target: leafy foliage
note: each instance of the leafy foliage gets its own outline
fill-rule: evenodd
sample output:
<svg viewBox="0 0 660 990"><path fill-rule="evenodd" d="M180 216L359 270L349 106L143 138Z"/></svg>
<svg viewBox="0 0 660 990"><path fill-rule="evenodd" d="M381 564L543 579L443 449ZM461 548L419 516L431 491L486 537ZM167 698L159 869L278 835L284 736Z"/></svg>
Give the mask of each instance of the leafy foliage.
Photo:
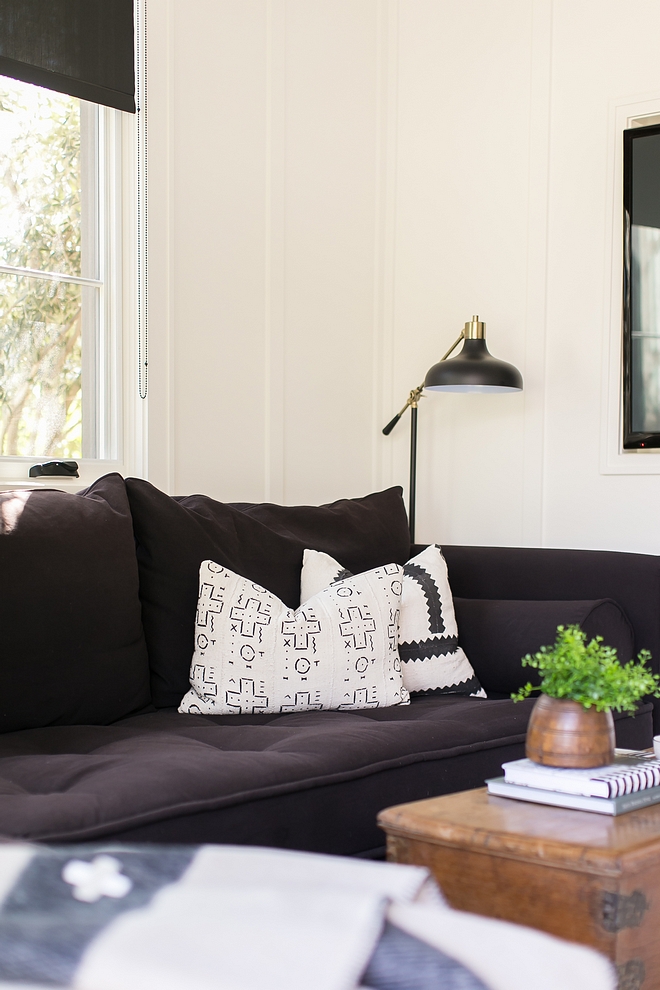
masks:
<svg viewBox="0 0 660 990"><path fill-rule="evenodd" d="M636 662L632 660L622 666L618 660L616 649L603 645L603 637L597 636L587 644L585 632L578 625L560 626L557 630L557 638L554 646L544 646L532 656L528 654L522 661L523 665L538 669L541 674L540 690L550 697L575 701L587 708L594 706L598 710L634 711L639 700L648 694L660 698L660 676L652 673L646 665L651 656L648 650L641 651ZM511 697L515 701L523 700L538 688L528 683Z"/></svg>
<svg viewBox="0 0 660 990"><path fill-rule="evenodd" d="M0 259L7 265L73 275L81 274L80 101L3 78L0 87L0 116L3 125L0 152ZM81 287L74 284L4 273L0 275L0 455L32 455L81 456Z"/></svg>

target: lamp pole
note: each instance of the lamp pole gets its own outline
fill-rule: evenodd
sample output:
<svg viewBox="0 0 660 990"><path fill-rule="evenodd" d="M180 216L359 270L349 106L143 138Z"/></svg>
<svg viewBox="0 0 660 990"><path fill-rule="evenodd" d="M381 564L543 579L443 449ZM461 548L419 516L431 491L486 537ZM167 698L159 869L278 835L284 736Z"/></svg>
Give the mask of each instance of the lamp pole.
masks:
<svg viewBox="0 0 660 990"><path fill-rule="evenodd" d="M410 463L409 482L409 507L408 512L411 543L414 544L416 505L416 476L417 454L417 420L419 399L423 397L424 383L411 391L405 405L382 430L383 435L389 435L408 407L411 407ZM446 360L464 337L463 331L445 354L441 360Z"/></svg>
<svg viewBox="0 0 660 990"><path fill-rule="evenodd" d="M411 391L404 406L382 430L383 435L389 435L409 406L411 407L410 463L409 484L409 524L411 539L411 544L414 543L415 519L416 489L417 436L417 424L418 404L423 392L424 383Z"/></svg>
<svg viewBox="0 0 660 990"><path fill-rule="evenodd" d="M416 398L411 404L411 426L410 449L409 499L409 526L410 530L411 544L414 544L415 522L416 488L417 437L418 400Z"/></svg>

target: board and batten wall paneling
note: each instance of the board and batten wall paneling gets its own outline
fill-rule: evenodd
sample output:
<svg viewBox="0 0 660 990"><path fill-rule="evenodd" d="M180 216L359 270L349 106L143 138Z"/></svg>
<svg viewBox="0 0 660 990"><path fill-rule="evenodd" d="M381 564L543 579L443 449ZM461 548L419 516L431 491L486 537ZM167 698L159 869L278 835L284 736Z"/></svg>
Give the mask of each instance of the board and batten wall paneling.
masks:
<svg viewBox="0 0 660 990"><path fill-rule="evenodd" d="M265 367L264 356L266 157L267 25L263 0L195 0L189 3L152 3L149 13L150 34L155 20L169 6L170 40L170 222L169 226L171 331L169 393L172 438L170 484L172 493L202 492L227 500L255 500L263 498L265 429ZM150 214L159 212L150 183ZM164 97L150 88L150 107ZM155 294L153 265L150 271L150 298ZM160 331L151 320L151 338Z"/></svg>
<svg viewBox="0 0 660 990"><path fill-rule="evenodd" d="M173 40L171 28L172 0L151 0L148 9L147 63L149 68L148 163L149 208L148 213L148 247L149 281L148 314L151 327L148 344L148 397L145 403L148 435L146 475L154 485L166 492L172 491L173 459L172 439L173 411L171 400L172 299L175 281L171 266L172 254L171 231L173 188L171 170L173 155L172 140Z"/></svg>
<svg viewBox="0 0 660 990"><path fill-rule="evenodd" d="M317 4L302 0L289 0L284 6L286 51L284 179L284 495L287 502L318 502L365 493L371 489L373 328L378 94L378 2L346 0Z"/></svg>
<svg viewBox="0 0 660 990"><path fill-rule="evenodd" d="M150 109L151 323L150 474L172 492L203 491L222 499L320 502L393 484L407 485L409 415L387 439L379 431L475 312L486 321L490 351L522 369L526 391L510 396L435 395L424 399L420 411L418 538L448 542L603 547L660 552L654 512L660 493L660 455L649 455L642 475L603 452L604 419L612 408L610 356L618 344L611 304L620 272L613 263L615 110L624 102L660 100L660 78L655 57L660 8L647 0L508 0L507 4L485 0L188 0L150 0Z"/></svg>
<svg viewBox="0 0 660 990"><path fill-rule="evenodd" d="M536 401L544 384L525 345L527 335L542 333L542 326L529 311L530 243L544 234L529 224L530 198L538 193L530 185L531 104L535 5L524 0L499 5L470 0L460 4L439 4L431 0L400 3L399 32L396 251L395 284L395 378L401 398L422 379L428 367L439 360L473 313L486 321L488 345L494 355L517 365L535 384ZM493 396L448 394L425 397L420 405L418 539L455 543L519 544L524 541L525 447L526 393ZM403 430L397 435L396 473L404 477L408 444ZM532 110L547 117L547 100ZM540 481L540 458L534 458L535 480ZM537 251L532 260L544 266L544 254ZM530 543L538 541L538 522L532 531ZM539 484L527 497L541 498ZM534 446L540 446L541 435L533 436Z"/></svg>
<svg viewBox="0 0 660 990"><path fill-rule="evenodd" d="M374 324L380 96L380 48L385 5L377 0L345 0L315 5L302 0L268 0L176 3L152 0L150 13L156 80L169 79L168 108L164 87L149 89L153 119L170 130L169 162L151 158L150 209L162 218L168 205L168 260L162 242L153 244L150 297L160 320L151 333L165 337L164 300L168 269L170 294L167 312L170 325L168 396L162 380L152 384L159 421L166 406L170 413L169 488L173 491L203 490L219 498L313 503L373 489L375 362ZM152 423L154 477L165 478L160 427ZM169 52L166 71L163 34L167 19ZM164 152L164 136L152 134L152 145Z"/></svg>
<svg viewBox="0 0 660 990"><path fill-rule="evenodd" d="M568 0L554 0L550 164L550 205L548 227L547 396L544 541L549 545L614 549L660 553L660 527L657 522L660 499L660 474L604 473L600 447L609 394L618 390L618 367L612 377L606 373L611 334L616 343L620 333L618 310L621 287L620 240L621 176L613 187L608 181L615 155L620 155L621 134L612 125L617 105L647 101L646 109L660 111L660 70L657 57L657 40L660 35L660 5L642 0L621 4L613 0L585 0L577 5ZM625 471L635 471L640 461L660 472L660 454L625 454ZM612 297L617 315L612 315Z"/></svg>
<svg viewBox="0 0 660 990"><path fill-rule="evenodd" d="M449 5L370 0L310 4L302 0L176 4L152 0L151 18L169 14L170 216L169 224L171 488L177 491L204 490L219 497L316 502L407 481L408 417L388 441L379 430L465 319L479 308L493 333L502 312L505 325L493 346L503 357L506 338L519 339L522 316L512 317L508 300L497 309L480 271L489 265L493 237L475 242L474 229L482 233L484 218L455 222L459 215L485 204L490 232L506 227L507 200L520 175L507 178L516 148L504 160L491 155L495 170L483 186L481 144L493 144L498 128L493 106L485 119L476 106L497 56L489 56L461 117L458 76L464 75L460 46L467 43L478 3L456 21ZM433 530L443 510L464 501L463 488L476 492L462 447L471 441L472 420L483 440L483 416L474 416L482 397L467 405L461 396L426 400L421 419L420 519ZM505 464L488 438L484 438L504 500L520 482L522 418L512 428L509 397L485 421L498 434L493 418L504 416L500 446L507 456ZM513 9L506 28L515 57L504 60L508 90L517 91L527 121L529 51L517 51L531 29L522 2ZM457 436L448 442L447 426L464 405ZM457 477L439 500L437 474ZM525 203L514 217L525 239ZM518 536L519 520L494 535ZM452 186L463 173L468 181L461 192ZM482 48L492 30L492 24L482 27ZM492 285L500 283L499 271L489 272Z"/></svg>

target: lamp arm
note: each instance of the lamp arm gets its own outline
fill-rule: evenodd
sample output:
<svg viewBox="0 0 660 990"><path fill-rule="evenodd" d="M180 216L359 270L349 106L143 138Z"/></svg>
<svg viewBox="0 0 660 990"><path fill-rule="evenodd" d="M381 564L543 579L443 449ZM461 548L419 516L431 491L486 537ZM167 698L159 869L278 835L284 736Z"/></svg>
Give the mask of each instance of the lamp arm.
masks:
<svg viewBox="0 0 660 990"><path fill-rule="evenodd" d="M404 406L383 429L382 432L386 436L390 434L393 429L405 412L409 406L416 406L423 390L424 384L421 385L411 391L407 400Z"/></svg>
<svg viewBox="0 0 660 990"><path fill-rule="evenodd" d="M422 394L424 384L412 390L404 406L383 429L382 432L385 436L389 435L409 406L416 406ZM464 331L461 331L460 335L441 359L446 360L453 351L464 338Z"/></svg>
<svg viewBox="0 0 660 990"><path fill-rule="evenodd" d="M464 339L465 335L464 331L461 331L460 335L441 359L441 361L446 360L453 351L463 339Z"/></svg>

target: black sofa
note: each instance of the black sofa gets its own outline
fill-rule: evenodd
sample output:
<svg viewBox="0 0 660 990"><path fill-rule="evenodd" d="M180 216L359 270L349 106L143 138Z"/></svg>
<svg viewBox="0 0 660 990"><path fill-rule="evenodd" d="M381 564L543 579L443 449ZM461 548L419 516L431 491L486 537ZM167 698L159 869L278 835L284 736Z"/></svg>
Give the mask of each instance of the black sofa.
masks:
<svg viewBox="0 0 660 990"><path fill-rule="evenodd" d="M142 481L110 475L77 496L50 491L0 496L0 836L52 842L111 841L257 844L359 856L380 856L385 842L375 823L377 812L386 806L481 785L505 761L523 756L526 727L533 701L513 705L508 694L528 678L519 657L553 639L558 622L579 622L590 636L602 632L624 661L644 647L651 651L654 671L660 658L660 558L638 554L542 549L443 547L455 600L460 639L488 698L430 694L413 697L410 705L376 710L215 717L179 714L175 707L188 685L199 562L208 556L260 583L294 607L303 547L325 550L353 571L412 556L400 488L319 508L221 504L202 496L170 498ZM650 745L660 709L649 701L633 717L616 717L617 743L637 749Z"/></svg>

